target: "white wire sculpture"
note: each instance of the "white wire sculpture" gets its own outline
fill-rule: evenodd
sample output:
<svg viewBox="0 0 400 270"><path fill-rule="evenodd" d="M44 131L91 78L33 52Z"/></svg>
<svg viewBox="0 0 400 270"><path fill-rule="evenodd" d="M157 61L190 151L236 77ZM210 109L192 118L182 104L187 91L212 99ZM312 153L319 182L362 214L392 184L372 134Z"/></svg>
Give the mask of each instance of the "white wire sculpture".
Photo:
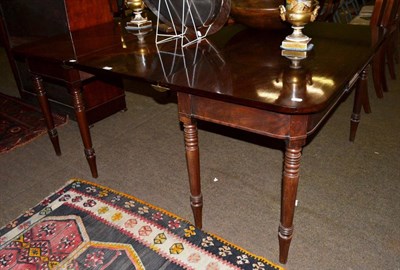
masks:
<svg viewBox="0 0 400 270"><path fill-rule="evenodd" d="M168 0L160 0L158 3L158 9L156 29L156 44L164 43L176 39L180 39L182 47L201 41L205 37L206 37L212 25L207 26L203 34L198 30L196 29L196 25L191 4L192 0L182 0L182 11L181 18L178 23L171 12L171 8ZM162 16L160 13L162 3L164 4L166 9L168 12L168 19L171 23L172 33L165 33L160 30L160 16ZM187 22L189 22L191 26L188 26Z"/></svg>
<svg viewBox="0 0 400 270"><path fill-rule="evenodd" d="M225 60L221 56L216 47L213 45L206 39L202 43L196 42L195 46L187 47L183 47L178 39L171 39L167 50L163 50L164 45L156 45L157 51L159 57L160 65L162 69L165 81L170 83L177 71L182 70L185 72L186 81L189 88L194 86L198 71L198 64L201 60L204 54L212 55L213 64L217 63L216 66L220 67L225 65Z"/></svg>

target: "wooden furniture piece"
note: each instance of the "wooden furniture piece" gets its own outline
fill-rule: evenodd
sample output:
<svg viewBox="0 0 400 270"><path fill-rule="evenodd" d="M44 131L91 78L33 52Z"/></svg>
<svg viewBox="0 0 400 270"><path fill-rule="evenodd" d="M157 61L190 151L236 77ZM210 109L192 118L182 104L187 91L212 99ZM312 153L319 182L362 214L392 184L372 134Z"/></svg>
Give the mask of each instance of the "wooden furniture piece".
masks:
<svg viewBox="0 0 400 270"><path fill-rule="evenodd" d="M370 28L371 34L371 43L377 48L376 52L370 62L374 86L376 94L379 98L383 98L383 92L388 91L385 72L386 62L386 58L389 66L389 72L393 67L394 63L393 62L396 40L397 22L398 18L397 14L399 10L399 0L376 0L371 13L368 17L364 18L365 14L358 16L352 20L351 24L358 25L363 25ZM371 108L369 102L367 80L361 82L366 85L362 87L362 92L356 92L354 104L354 110L359 112L363 106L365 113L371 113ZM353 114L350 136L350 141L354 141L355 139L357 129L359 114ZM391 73L393 79L395 74Z"/></svg>
<svg viewBox="0 0 400 270"><path fill-rule="evenodd" d="M43 112L46 117L50 138L56 137L57 133L52 123L50 111L47 99L47 89L42 80L56 81L66 87L73 103L74 110L79 127L84 147L84 152L90 168L93 178L98 176L95 154L90 134L89 127L88 113L86 107L88 102L80 92L85 92L85 88L88 84L95 86L98 91L103 91L110 99L109 103L114 103L116 108L126 108L125 99L116 98L112 98L113 94L123 88L121 78L96 78L92 75L84 72L81 72L66 65L67 61L76 60L101 48L106 48L117 45L123 47L125 41L123 37L123 33L124 29L117 23L112 22L71 32L67 34L49 38L47 38L44 43L42 40L19 46L12 49L13 55L26 59L26 63L32 76L35 89ZM104 109L96 113L104 117L110 112ZM133 35L127 35L125 39L133 38Z"/></svg>
<svg viewBox="0 0 400 270"><path fill-rule="evenodd" d="M373 80L375 91L378 97L382 98L384 92L388 91L386 75L386 65L388 65L389 71L392 79L395 79L394 64L395 53L397 40L396 39L396 33L398 30L398 14L400 0L389 0L385 1L381 0L376 0L374 6L369 15L365 11L360 15L354 18L350 23L356 25L365 25L370 27L371 31L372 42L377 43L378 49L371 63L372 68Z"/></svg>
<svg viewBox="0 0 400 270"><path fill-rule="evenodd" d="M380 0L376 0L374 9L367 20L360 16L356 17L349 23L355 25L362 25L370 28L371 43L377 48L373 56L370 61L370 65L372 68L372 73L375 91L378 97L382 97L383 90L382 89L382 81L386 77L382 76L382 67L384 72L384 64L382 61L382 57L384 57L383 45L385 38L384 39L385 30L381 27L387 5L386 1ZM370 113L371 109L369 101L367 80L363 80L358 83L364 84L355 94L354 105L354 111L360 111L363 106L365 113ZM353 114L351 125L350 140L354 142L359 121L357 114Z"/></svg>
<svg viewBox="0 0 400 270"><path fill-rule="evenodd" d="M280 262L286 263L293 232L294 213L302 149L308 137L318 130L358 80L356 95L365 94L366 68L376 49L375 43L371 43L371 33L368 27L339 24L314 23L307 26L306 34L313 38L314 49L295 69L282 54L279 45L289 32L264 31L247 29L238 25L228 27L199 44L183 49L177 49L174 42L156 47L153 34L147 35L142 43L137 40L128 41L124 48L117 46L95 52L70 63L74 68L102 77L119 76L135 80L144 80L155 85L156 89L177 91L179 118L184 127L184 136L190 187L190 203L193 211L196 226L202 227L202 215L203 197L201 192L200 175L199 150L196 120L208 121L241 129L284 140L286 144L282 185L281 215L279 228ZM351 122L358 124L361 107L354 106Z"/></svg>
<svg viewBox="0 0 400 270"><path fill-rule="evenodd" d="M177 92L179 119L183 124L187 166L190 188L190 201L196 226L202 227L202 217L203 197L201 192L199 150L196 120L208 121L241 129L271 137L284 140L286 143L282 181L281 215L278 235L280 250L279 259L281 263L286 263L293 232L293 223L302 149L310 135L316 132L357 82L355 104L351 118L352 133L357 126L360 119L361 106L357 106L357 102L364 100L360 97L366 92L367 67L377 48L377 43L372 43L370 27L323 23L314 23L307 26L305 33L313 38L314 48L305 59L299 62L292 62L281 54L291 54L280 49L281 41L288 35L290 30L280 32L267 30L248 29L240 25L229 26L199 43L183 48L179 48L180 41L173 41L159 45L155 45L155 36L153 32L138 40L134 35L124 33L116 40L115 32L121 33L119 28L112 24L109 29L98 27L72 32L75 46L87 49L86 53L70 61L64 61L64 65L72 67L74 74L94 74L99 78L122 78L146 81L159 91L171 90ZM79 82L70 86L75 99L77 113L80 109ZM97 42L93 42L96 36L100 36L109 42L96 47ZM84 137L90 139L89 129L85 129ZM80 126L85 126L84 119L78 119ZM50 41L46 44L58 44ZM121 47L121 40L125 41Z"/></svg>
<svg viewBox="0 0 400 270"><path fill-rule="evenodd" d="M399 16L400 8L400 0L394 0L393 3L392 9L386 21L384 26L387 30L387 39L388 39L386 48L385 53L386 51L386 59L388 66L388 68L391 79L396 79L395 64L396 52L399 46L399 30L400 14Z"/></svg>
<svg viewBox="0 0 400 270"><path fill-rule="evenodd" d="M20 0L0 0L0 31L4 41L3 46L5 47L11 68L15 77L21 98L31 103L37 103L35 85L32 81L26 57L14 52L19 46L36 46L48 38L66 35L73 31L113 21L113 16L110 6L109 0L92 0L84 1L62 0L34 0L30 1ZM126 109L124 92L119 84L94 79L83 84L82 93L86 109L85 113L89 125L101 120L110 115ZM69 78L63 77L62 64L56 62L61 59L41 59L41 53L37 49L35 53L27 56L31 59L35 58L36 66L41 66L42 72L46 67L50 72L43 82L49 99L49 103L52 109L60 113L69 114L71 118L75 119L73 104L72 100L64 83ZM72 46L66 57L70 57L75 53ZM58 72L51 70L58 68ZM52 50L55 48L47 48Z"/></svg>
<svg viewBox="0 0 400 270"><path fill-rule="evenodd" d="M90 136L89 126L117 112L126 110L125 96L121 79L98 79L91 75L80 72L64 65L65 60L75 59L94 50L116 44L116 40L121 43L121 32L115 31L113 14L109 4L109 0L92 0L81 2L69 0L44 1L40 0L27 1L19 0L1 0L0 5L1 16L0 27L9 61L17 83L22 98L33 103L38 100L40 107L45 114L49 135L57 155L61 155L57 132L50 116L51 109L68 114L78 122L87 160L93 177L98 176L94 150ZM85 44L75 44L75 36L72 32L78 32L82 29L88 29ZM114 37L104 37L97 32L90 35L92 28L98 26L104 29L104 25L108 25L105 31L114 31Z"/></svg>

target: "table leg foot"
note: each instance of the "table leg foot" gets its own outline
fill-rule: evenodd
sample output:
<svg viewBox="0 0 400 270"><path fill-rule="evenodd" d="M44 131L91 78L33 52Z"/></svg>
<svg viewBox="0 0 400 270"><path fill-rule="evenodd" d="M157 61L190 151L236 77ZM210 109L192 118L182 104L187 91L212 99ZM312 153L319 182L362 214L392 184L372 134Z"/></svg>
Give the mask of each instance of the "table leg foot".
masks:
<svg viewBox="0 0 400 270"><path fill-rule="evenodd" d="M198 139L197 124L195 119L187 118L182 117L181 121L183 122L184 130L184 137L186 154L187 168L189 176L190 191L191 195L190 198L190 202L194 217L196 227L202 228L202 216L203 198L201 193L200 174L199 148L198 143Z"/></svg>
<svg viewBox="0 0 400 270"><path fill-rule="evenodd" d="M80 132L84 147L84 152L89 165L91 171L92 177L97 178L98 174L96 162L95 152L92 146L92 142L89 127L86 116L86 112L85 109L80 90L80 86L73 85L70 89L71 94L73 98L73 102L76 116Z"/></svg>
<svg viewBox="0 0 400 270"><path fill-rule="evenodd" d="M280 223L278 234L279 244L279 262L284 264L287 262L290 244L292 239L293 231L293 227L287 228L283 227Z"/></svg>
<svg viewBox="0 0 400 270"><path fill-rule="evenodd" d="M202 228L202 214L203 202L203 198L201 194L198 196L190 196L190 201L192 210L194 217L196 227L201 228Z"/></svg>
<svg viewBox="0 0 400 270"><path fill-rule="evenodd" d="M37 94L37 96L41 110L44 116L46 123L48 134L53 146L55 152L57 156L61 156L61 151L58 137L58 133L54 125L54 121L51 112L46 92L43 86L43 82L41 77L37 75L33 74L32 76L33 84Z"/></svg>
<svg viewBox="0 0 400 270"><path fill-rule="evenodd" d="M48 130L48 134L51 141L54 149L57 156L61 156L61 149L60 147L58 133L56 128L52 128L54 129Z"/></svg>
<svg viewBox="0 0 400 270"><path fill-rule="evenodd" d="M84 150L85 154L85 156L89 165L90 170L93 178L97 178L98 176L98 174L96 160L95 152L93 148L89 148L91 149L86 149Z"/></svg>
<svg viewBox="0 0 400 270"><path fill-rule="evenodd" d="M352 114L351 119L351 128L349 140L352 142L354 142L355 141L355 137L358 127L360 120L359 115Z"/></svg>

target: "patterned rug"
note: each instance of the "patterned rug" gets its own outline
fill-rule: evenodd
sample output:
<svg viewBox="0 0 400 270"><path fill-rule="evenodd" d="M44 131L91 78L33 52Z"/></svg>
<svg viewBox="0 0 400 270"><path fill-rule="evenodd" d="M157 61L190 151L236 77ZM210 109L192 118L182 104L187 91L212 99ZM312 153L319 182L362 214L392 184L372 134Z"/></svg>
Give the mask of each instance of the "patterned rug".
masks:
<svg viewBox="0 0 400 270"><path fill-rule="evenodd" d="M0 153L5 153L10 151L17 147L23 146L41 135L46 134L47 130L44 118L40 110L23 102L19 99L5 95L0 92ZM60 116L54 113L53 116L55 126L59 126L66 123L68 119L66 116Z"/></svg>
<svg viewBox="0 0 400 270"><path fill-rule="evenodd" d="M256 270L283 269L265 259L254 255L216 236L198 229L188 222L171 213L126 194L80 179L71 179L63 188L51 195L0 230L0 269L130 269L205 269L209 270L228 269L252 269Z"/></svg>

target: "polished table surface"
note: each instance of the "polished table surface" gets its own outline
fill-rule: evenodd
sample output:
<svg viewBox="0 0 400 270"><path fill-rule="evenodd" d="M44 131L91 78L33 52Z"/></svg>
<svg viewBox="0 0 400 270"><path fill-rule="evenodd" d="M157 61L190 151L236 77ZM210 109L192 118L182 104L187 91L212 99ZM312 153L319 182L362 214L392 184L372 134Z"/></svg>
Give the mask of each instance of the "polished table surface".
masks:
<svg viewBox="0 0 400 270"><path fill-rule="evenodd" d="M198 227L202 227L202 198L200 180L199 150L196 120L199 119L233 127L284 140L286 144L282 182L281 216L279 230L280 262L286 263L293 232L293 221L302 149L308 136L318 129L327 117L356 83L365 86L366 69L376 49L368 27L322 23L313 23L306 27L306 34L311 37L314 47L302 61L294 62L283 56L279 44L291 30L277 32L248 29L239 25L228 26L199 43L181 49L179 40L156 45L154 32L145 35L142 41L132 34L124 33L135 38L123 38L114 45L101 50L97 50L66 63L79 70L100 76L115 76L127 79L142 80L152 84L156 90L171 90L177 92L179 119L183 124L186 156L191 194L190 202L194 215L195 223ZM360 106L355 105L354 122L359 121ZM81 39L78 43L93 42L80 32ZM98 35L108 35L105 31Z"/></svg>
<svg viewBox="0 0 400 270"><path fill-rule="evenodd" d="M175 90L278 112L294 114L318 112L327 107L345 88L354 75L361 72L370 58L374 49L371 45L369 28L362 26L356 26L322 23L314 23L306 27L306 33L311 37L314 48L305 60L301 61L302 70L307 72L313 79L313 83L305 93L297 93L304 96L303 102L294 102L284 96L290 94L291 89L285 88L278 81L282 73L290 69L290 61L281 55L280 43L290 31L271 32L247 29L238 25L227 27L197 46L192 46L183 50L175 49L175 42L156 45L154 41L154 33L146 36L143 44L134 39L78 59L74 66L85 71L96 73L103 72L134 79L142 79L154 84L158 84Z"/></svg>

